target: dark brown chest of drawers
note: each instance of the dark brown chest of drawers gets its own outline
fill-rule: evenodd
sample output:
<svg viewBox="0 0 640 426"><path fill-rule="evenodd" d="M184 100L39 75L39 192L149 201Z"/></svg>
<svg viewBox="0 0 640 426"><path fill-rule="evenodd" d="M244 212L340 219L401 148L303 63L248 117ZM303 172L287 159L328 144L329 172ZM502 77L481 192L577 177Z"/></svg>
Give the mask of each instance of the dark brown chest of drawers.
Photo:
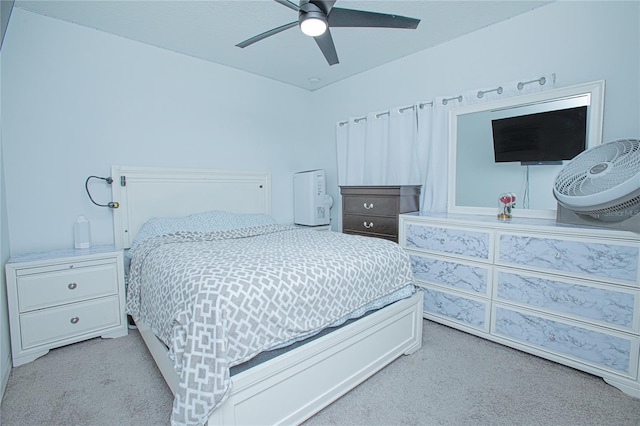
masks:
<svg viewBox="0 0 640 426"><path fill-rule="evenodd" d="M342 198L342 223L343 233L369 236L383 238L398 242L398 214L419 211L420 185L403 185L401 186L341 186L340 191Z"/></svg>

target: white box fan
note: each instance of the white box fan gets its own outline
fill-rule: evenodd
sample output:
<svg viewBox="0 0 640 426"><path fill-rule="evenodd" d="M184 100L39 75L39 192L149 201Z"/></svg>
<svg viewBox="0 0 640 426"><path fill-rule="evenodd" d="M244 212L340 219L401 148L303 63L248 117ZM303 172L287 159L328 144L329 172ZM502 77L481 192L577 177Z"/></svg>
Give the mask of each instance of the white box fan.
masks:
<svg viewBox="0 0 640 426"><path fill-rule="evenodd" d="M625 139L602 144L582 152L573 159L560 171L555 180L553 193L558 203L557 218L559 222L564 222L611 227L640 233L640 141L636 139Z"/></svg>

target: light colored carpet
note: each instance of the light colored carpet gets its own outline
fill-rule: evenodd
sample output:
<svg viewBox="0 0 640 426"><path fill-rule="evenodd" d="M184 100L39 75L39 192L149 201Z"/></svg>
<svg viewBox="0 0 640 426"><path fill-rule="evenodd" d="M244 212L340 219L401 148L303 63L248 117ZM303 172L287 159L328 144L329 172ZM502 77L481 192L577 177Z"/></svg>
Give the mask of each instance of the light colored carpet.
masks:
<svg viewBox="0 0 640 426"><path fill-rule="evenodd" d="M576 425L640 425L640 399L630 397L596 377L428 321L424 321L423 348L412 355L402 357L361 385L307 421L305 425ZM138 333L134 330L129 336L112 340L95 339L51 351L48 355L12 370L1 408L1 423L6 426L55 425L169 425L172 396L146 349Z"/></svg>

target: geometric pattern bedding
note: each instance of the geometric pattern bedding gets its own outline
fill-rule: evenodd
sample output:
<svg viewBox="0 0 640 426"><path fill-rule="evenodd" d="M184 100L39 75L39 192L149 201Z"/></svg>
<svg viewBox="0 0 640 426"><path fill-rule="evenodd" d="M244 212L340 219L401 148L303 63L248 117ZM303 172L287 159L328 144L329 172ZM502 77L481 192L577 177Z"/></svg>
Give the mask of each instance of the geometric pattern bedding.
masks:
<svg viewBox="0 0 640 426"><path fill-rule="evenodd" d="M204 424L215 408L225 400L230 390L230 368L246 361L266 350L314 334L368 304L413 283L409 257L397 244L381 239L310 230L284 225L267 225L219 232L178 232L148 239L138 246L131 261L126 308L134 319L145 322L167 346L179 378L171 420L172 424Z"/></svg>

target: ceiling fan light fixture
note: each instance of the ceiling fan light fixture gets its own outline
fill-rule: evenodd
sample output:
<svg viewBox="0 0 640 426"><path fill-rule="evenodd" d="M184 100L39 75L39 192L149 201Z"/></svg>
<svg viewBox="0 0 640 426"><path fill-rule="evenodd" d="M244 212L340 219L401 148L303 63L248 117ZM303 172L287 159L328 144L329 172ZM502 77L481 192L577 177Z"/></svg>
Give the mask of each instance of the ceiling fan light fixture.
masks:
<svg viewBox="0 0 640 426"><path fill-rule="evenodd" d="M314 37L324 34L327 29L328 25L326 19L322 14L317 14L310 11L300 22L300 27L302 32L306 35Z"/></svg>

